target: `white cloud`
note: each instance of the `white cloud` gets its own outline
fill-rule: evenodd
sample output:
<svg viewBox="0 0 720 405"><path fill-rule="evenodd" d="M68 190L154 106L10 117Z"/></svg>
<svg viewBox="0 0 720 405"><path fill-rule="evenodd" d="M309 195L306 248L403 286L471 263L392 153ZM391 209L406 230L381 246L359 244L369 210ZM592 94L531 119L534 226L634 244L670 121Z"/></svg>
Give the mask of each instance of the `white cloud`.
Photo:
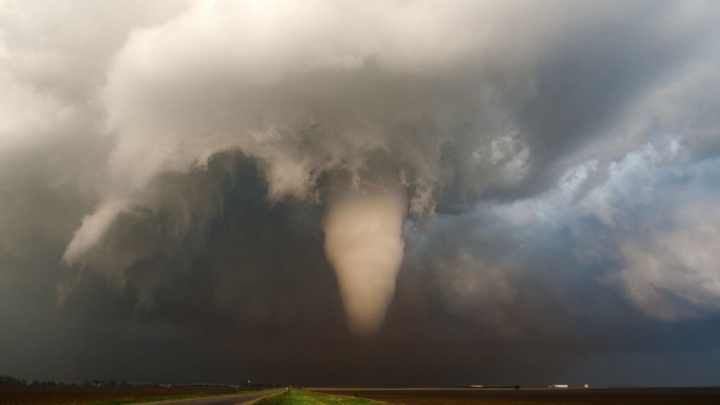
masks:
<svg viewBox="0 0 720 405"><path fill-rule="evenodd" d="M671 321L689 317L697 317L720 311L720 251L716 248L720 242L720 208L712 200L717 201L718 195L706 196L711 201L691 202L674 214L672 228L667 230L656 230L647 241L628 240L621 249L627 265L620 272L611 276L608 281L617 283L631 301L642 311L655 318Z"/></svg>
<svg viewBox="0 0 720 405"><path fill-rule="evenodd" d="M593 215L609 226L614 226L619 215L624 214L636 205L648 204L655 198L654 191L655 183L662 179L661 174L663 167L667 167L678 155L680 148L679 141L675 139L670 139L657 145L649 144L642 146L639 150L629 153L620 162L611 162L607 172L607 179L600 185L592 189L579 203L580 208L585 215Z"/></svg>

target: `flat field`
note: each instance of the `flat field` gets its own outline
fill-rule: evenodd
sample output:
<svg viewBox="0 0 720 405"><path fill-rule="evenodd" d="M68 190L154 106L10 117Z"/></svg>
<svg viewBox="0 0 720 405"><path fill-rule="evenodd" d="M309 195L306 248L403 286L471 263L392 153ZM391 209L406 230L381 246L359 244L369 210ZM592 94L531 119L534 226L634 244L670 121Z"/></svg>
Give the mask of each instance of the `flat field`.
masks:
<svg viewBox="0 0 720 405"><path fill-rule="evenodd" d="M691 404L698 405L720 404L720 387L704 388L573 388L563 389L527 388L518 390L510 389L481 388L463 389L351 389L316 388L313 391L331 394L353 396L398 404L417 405L472 405L479 404L516 405L526 405L563 404L567 405L598 404L679 405Z"/></svg>
<svg viewBox="0 0 720 405"><path fill-rule="evenodd" d="M81 386L37 386L30 388L22 386L0 386L0 405L35 405L56 404L60 405L101 404L119 404L135 402L143 400L180 399L195 397L211 396L237 393L233 388L205 387L173 387L169 390L161 387L120 387L116 389L108 387L101 388Z"/></svg>

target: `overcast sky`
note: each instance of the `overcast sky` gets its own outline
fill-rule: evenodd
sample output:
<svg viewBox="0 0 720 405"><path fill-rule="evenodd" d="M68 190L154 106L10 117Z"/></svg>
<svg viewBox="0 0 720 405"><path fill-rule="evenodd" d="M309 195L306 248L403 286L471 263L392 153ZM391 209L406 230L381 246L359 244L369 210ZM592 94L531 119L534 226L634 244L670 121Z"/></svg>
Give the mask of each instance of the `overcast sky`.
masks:
<svg viewBox="0 0 720 405"><path fill-rule="evenodd" d="M640 385L716 385L720 379L720 3L716 1L213 1L0 1L0 373L31 379L78 379L232 381L236 379L309 385L605 384Z"/></svg>

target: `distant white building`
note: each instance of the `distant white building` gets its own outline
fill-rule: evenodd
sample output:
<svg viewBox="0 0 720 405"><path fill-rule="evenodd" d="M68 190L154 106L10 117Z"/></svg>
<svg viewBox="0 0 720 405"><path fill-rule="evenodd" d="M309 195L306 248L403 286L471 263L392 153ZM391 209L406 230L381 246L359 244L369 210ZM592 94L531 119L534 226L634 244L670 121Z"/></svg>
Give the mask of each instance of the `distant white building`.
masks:
<svg viewBox="0 0 720 405"><path fill-rule="evenodd" d="M586 384L585 383L584 388L589 388L589 386L590 385Z"/></svg>
<svg viewBox="0 0 720 405"><path fill-rule="evenodd" d="M553 385L551 385L547 388L568 388L568 385L566 384L557 384Z"/></svg>

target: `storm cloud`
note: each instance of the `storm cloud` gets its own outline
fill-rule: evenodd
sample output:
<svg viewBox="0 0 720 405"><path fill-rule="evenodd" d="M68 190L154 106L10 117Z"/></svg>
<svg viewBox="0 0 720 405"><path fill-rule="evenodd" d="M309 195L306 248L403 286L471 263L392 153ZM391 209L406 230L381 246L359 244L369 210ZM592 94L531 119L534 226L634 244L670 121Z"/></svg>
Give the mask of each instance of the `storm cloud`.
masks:
<svg viewBox="0 0 720 405"><path fill-rule="evenodd" d="M309 384L371 384L552 383L548 378L578 379L569 383L656 384L699 384L716 381L720 304L718 181L720 177L720 12L715 2L428 1L354 2L309 1L63 2L0 1L0 372L27 378L74 378L233 380L239 378ZM691 371L681 376L671 372L681 365ZM48 334L56 338L35 351ZM657 373L657 363L674 366Z"/></svg>

